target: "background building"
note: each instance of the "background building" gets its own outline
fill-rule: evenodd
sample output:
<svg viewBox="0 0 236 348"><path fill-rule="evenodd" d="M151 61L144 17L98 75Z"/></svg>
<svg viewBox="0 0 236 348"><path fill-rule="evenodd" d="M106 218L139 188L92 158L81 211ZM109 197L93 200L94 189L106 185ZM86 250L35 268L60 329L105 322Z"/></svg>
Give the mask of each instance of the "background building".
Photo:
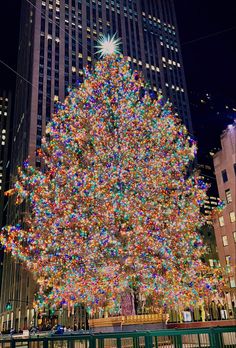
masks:
<svg viewBox="0 0 236 348"><path fill-rule="evenodd" d="M18 73L25 78L17 77L12 142L11 178L15 177L17 165L22 165L23 161L29 157L30 164L40 168L40 159L37 155L37 150L41 145L41 139L45 132L46 125L50 120L51 114L54 110L56 102L64 100L68 86L75 86L82 80L83 67L90 65L97 59L96 50L97 40L100 34L116 34L121 40L121 51L129 60L133 69L141 70L146 80L150 82L150 89L154 95L159 90L174 103L175 110L192 133L192 128L184 74L173 0L160 1L145 0L111 0L28 0L22 2L18 59ZM29 326L33 318L32 301L36 289L30 275L7 256L4 261L2 291L0 306L2 328ZM23 204L16 208L10 199L7 220L12 224L22 221L26 208ZM9 299L13 300L13 311L6 311L6 304Z"/></svg>
<svg viewBox="0 0 236 348"><path fill-rule="evenodd" d="M231 98L222 97L221 95L214 95L208 92L198 92L190 91L189 96L194 136L197 140L198 144L198 163L212 167L212 173L214 172L214 168L211 153L214 153L219 150L221 145L220 140L220 136L223 130L230 124L232 124L236 116L236 101Z"/></svg>
<svg viewBox="0 0 236 348"><path fill-rule="evenodd" d="M0 228L5 224L5 220L6 204L7 200L4 197L4 192L8 189L9 183L9 168L10 170L9 153L10 150L9 145L10 126L11 110L11 94L4 91L0 91L0 208L1 206L0 213Z"/></svg>
<svg viewBox="0 0 236 348"><path fill-rule="evenodd" d="M8 189L9 185L9 168L10 170L9 153L10 149L9 148L10 123L11 111L11 94L4 91L0 91L0 229L6 222L7 199L4 196L4 192ZM3 251L0 244L0 299L1 297L1 285L3 265Z"/></svg>
<svg viewBox="0 0 236 348"><path fill-rule="evenodd" d="M236 287L236 280L235 276L236 270L236 216L236 122L228 126L221 136L221 145L222 149L215 154L213 158L220 199L225 202L225 208L221 213L221 214L214 222L214 226L220 262L222 266L226 269L229 275L229 281L231 289Z"/></svg>

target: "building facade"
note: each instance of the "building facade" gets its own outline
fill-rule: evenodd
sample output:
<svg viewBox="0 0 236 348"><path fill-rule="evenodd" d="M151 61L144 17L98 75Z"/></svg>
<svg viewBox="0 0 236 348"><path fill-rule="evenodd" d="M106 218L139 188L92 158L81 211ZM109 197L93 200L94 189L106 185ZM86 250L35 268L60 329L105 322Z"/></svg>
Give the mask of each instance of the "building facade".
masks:
<svg viewBox="0 0 236 348"><path fill-rule="evenodd" d="M31 164L40 168L40 159L37 155L37 150L41 145L41 140L54 109L57 101L63 101L67 93L68 86L75 86L83 77L83 67L93 64L98 57L96 53L96 46L99 35L115 35L121 39L121 51L123 55L128 57L132 68L141 70L146 80L150 82L150 89L154 93L158 91L162 92L164 96L172 101L177 113L192 133L192 128L179 40L173 0L135 0L30 0L22 2L18 63L18 72L23 78L17 78L13 134L11 175L15 177L17 165L22 165L23 161L28 158ZM2 288L3 292L0 305L0 310L3 314L0 318L0 322L3 328L28 326L32 318L32 299L34 295L35 288L28 273L15 263L7 256L4 263ZM8 210L8 223L21 222L26 210L24 203L17 208L10 202L11 209ZM5 305L10 297L15 300L12 312L5 311Z"/></svg>
<svg viewBox="0 0 236 348"><path fill-rule="evenodd" d="M214 222L214 226L219 257L221 266L225 268L229 277L229 286L232 288L236 288L236 280L235 276L236 272L236 219L236 211L236 122L228 126L221 136L221 145L222 149L215 154L213 158L216 176L220 199L225 202L225 207L218 218Z"/></svg>
<svg viewBox="0 0 236 348"><path fill-rule="evenodd" d="M4 226L6 222L7 200L5 196L4 197L4 192L8 189L9 185L9 174L10 170L9 153L10 149L9 148L10 122L11 112L11 94L5 91L0 91L0 230ZM1 285L3 266L3 251L0 245L0 299L1 297Z"/></svg>
<svg viewBox="0 0 236 348"><path fill-rule="evenodd" d="M0 91L0 208L1 206L0 213L0 229L5 223L6 203L7 202L4 197L4 193L7 189L9 184L9 172L10 168L9 155L9 142L10 128L11 106L11 94L5 91Z"/></svg>

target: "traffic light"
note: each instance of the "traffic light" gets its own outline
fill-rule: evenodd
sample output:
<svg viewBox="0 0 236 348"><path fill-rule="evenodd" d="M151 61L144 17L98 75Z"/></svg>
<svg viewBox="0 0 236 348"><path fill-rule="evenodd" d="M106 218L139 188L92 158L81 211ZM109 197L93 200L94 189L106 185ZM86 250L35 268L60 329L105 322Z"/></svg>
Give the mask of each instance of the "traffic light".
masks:
<svg viewBox="0 0 236 348"><path fill-rule="evenodd" d="M12 304L9 302L8 301L5 307L7 311L12 310Z"/></svg>

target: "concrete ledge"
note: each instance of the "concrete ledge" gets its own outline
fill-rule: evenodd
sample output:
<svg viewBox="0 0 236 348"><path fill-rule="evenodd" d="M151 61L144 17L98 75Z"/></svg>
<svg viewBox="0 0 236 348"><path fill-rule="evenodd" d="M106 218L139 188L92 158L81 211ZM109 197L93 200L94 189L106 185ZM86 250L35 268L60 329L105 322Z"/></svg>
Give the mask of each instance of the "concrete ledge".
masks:
<svg viewBox="0 0 236 348"><path fill-rule="evenodd" d="M236 319L232 319L228 320L220 320L201 322L197 322L179 323L168 323L167 326L168 329L174 329L176 328L181 329L202 328L221 327L235 326L236 328Z"/></svg>

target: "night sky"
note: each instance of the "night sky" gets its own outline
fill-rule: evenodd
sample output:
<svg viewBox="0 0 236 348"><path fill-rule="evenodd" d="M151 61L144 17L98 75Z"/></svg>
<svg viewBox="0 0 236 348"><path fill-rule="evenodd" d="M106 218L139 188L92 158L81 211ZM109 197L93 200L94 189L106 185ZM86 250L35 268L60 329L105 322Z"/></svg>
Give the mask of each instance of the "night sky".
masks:
<svg viewBox="0 0 236 348"><path fill-rule="evenodd" d="M236 100L236 90L235 86L236 76L236 71L235 67L236 61L236 0L230 0L219 1L215 0L175 0L175 4L183 57L188 90L199 91L205 91L216 95L220 97L232 98Z"/></svg>
<svg viewBox="0 0 236 348"><path fill-rule="evenodd" d="M219 97L229 97L236 100L236 91L235 87L236 77L236 71L235 67L236 57L236 5L234 10L235 0L226 0L222 1L210 0L175 0L175 3L183 56L188 89L190 91L206 91L214 94ZM1 45L0 54L0 58L15 69L16 65L17 50L19 30L20 4L20 0L13 1L2 1L0 15L0 39ZM13 89L15 84L15 75L0 64L0 88Z"/></svg>

